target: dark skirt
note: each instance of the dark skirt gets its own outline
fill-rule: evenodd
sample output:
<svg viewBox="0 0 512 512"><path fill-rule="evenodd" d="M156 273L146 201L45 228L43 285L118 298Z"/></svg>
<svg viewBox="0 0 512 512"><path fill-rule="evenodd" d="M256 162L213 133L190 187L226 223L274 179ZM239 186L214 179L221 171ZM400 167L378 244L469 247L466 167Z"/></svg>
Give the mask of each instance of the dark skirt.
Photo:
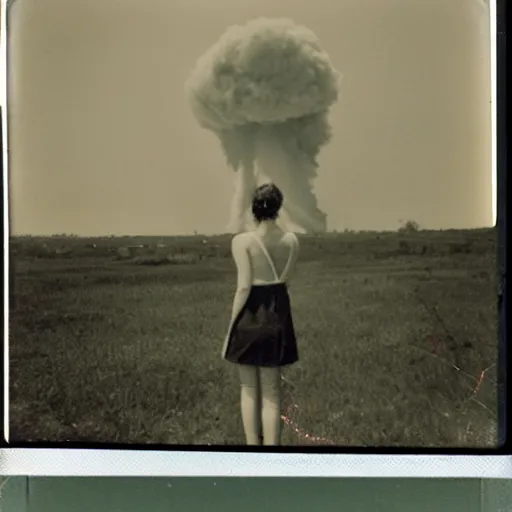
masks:
<svg viewBox="0 0 512 512"><path fill-rule="evenodd" d="M298 361L298 351L294 327L292 319L289 294L285 282L267 285L253 285L244 306L232 325L228 337L224 358L232 363L268 367L275 367L289 365Z"/></svg>

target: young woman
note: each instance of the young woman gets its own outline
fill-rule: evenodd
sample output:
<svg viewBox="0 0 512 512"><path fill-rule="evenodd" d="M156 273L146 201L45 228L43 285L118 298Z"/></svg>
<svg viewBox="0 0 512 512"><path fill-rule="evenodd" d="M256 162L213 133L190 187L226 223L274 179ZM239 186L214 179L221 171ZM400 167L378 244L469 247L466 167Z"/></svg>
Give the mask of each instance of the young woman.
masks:
<svg viewBox="0 0 512 512"><path fill-rule="evenodd" d="M274 184L266 184L256 188L252 202L252 212L257 225L256 230L236 235L232 241L232 254L237 267L238 276L230 327L224 345L222 355L224 359L238 365L241 384L241 410L247 445L279 445L281 428L280 393L281 367L298 361L298 352L287 287L287 282L295 267L298 254L298 241L295 233L282 231L275 223L283 202L283 195Z"/></svg>

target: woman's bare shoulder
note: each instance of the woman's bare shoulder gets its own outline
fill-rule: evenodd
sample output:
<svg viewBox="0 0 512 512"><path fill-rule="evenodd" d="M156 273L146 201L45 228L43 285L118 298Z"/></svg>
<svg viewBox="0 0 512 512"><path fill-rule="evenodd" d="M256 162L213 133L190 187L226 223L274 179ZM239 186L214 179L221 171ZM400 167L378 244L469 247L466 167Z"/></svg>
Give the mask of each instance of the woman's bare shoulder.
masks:
<svg viewBox="0 0 512 512"><path fill-rule="evenodd" d="M247 232L242 232L237 234L232 238L232 239L231 243L232 247L237 247L239 248L246 247L248 243L250 234Z"/></svg>
<svg viewBox="0 0 512 512"><path fill-rule="evenodd" d="M291 231L287 231L284 236L283 238L286 242L292 246L296 247L299 245L299 241L297 236L295 232Z"/></svg>

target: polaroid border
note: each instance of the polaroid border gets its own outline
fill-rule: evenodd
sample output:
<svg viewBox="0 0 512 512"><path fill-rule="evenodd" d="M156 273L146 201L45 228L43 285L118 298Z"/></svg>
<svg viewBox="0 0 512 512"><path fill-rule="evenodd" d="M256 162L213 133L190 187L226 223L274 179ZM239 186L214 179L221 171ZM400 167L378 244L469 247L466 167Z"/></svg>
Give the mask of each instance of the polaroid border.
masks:
<svg viewBox="0 0 512 512"><path fill-rule="evenodd" d="M505 120L503 113L498 117L497 101L505 105L504 0L489 0L490 15L492 95L492 154L493 210L500 236L499 258L500 264L500 350L500 434L501 454L492 456L490 450L473 451L474 455L462 455L463 450L450 450L451 456L418 449L421 454L404 454L405 450L377 450L380 454L351 450L341 453L320 453L305 449L300 453L283 450L278 452L248 450L229 446L223 452L221 447L194 447L189 451L173 447L158 451L148 448L106 446L102 449L75 446L49 445L45 448L29 448L28 444L16 447L7 443L0 451L0 475L69 476L206 476L226 477L241 476L266 477L399 477L415 478L422 477L451 478L512 478L512 456L503 455L509 444L506 439L508 397L504 394L509 354L505 352L506 314L506 172L497 173L498 161L501 170L506 168ZM9 292L9 270L8 253L9 231L6 72L0 75L5 80L0 85L2 124L3 191L4 273L4 298ZM4 301L4 375L3 386L4 438L8 440L8 336L9 332L8 301ZM6 10L13 0L1 0L0 63L6 71L7 57L7 37Z"/></svg>
<svg viewBox="0 0 512 512"><path fill-rule="evenodd" d="M178 452L80 450L60 449L53 450L35 449L8 449L0 451L0 475L61 476L81 476L194 477L330 477L385 478L486 478L499 479L512 478L512 456L427 456L405 455L394 456L368 455L329 455L307 454Z"/></svg>

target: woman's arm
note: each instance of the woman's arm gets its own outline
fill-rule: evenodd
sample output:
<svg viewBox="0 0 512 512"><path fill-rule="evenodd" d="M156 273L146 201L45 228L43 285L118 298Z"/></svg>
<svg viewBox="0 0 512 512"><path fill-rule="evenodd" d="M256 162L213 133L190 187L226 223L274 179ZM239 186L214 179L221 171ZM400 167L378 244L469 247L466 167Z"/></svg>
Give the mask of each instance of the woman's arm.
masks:
<svg viewBox="0 0 512 512"><path fill-rule="evenodd" d="M287 275L293 275L296 269L296 264L298 259L299 253L299 242L298 238L296 234L292 232L291 235L291 242L290 267L290 271Z"/></svg>
<svg viewBox="0 0 512 512"><path fill-rule="evenodd" d="M233 302L231 322L234 321L242 309L249 295L252 284L252 267L248 251L245 237L241 234L235 236L232 240L231 248L233 258L237 268L237 286Z"/></svg>
<svg viewBox="0 0 512 512"><path fill-rule="evenodd" d="M299 242L297 237L295 233L289 231L290 248L290 252L289 261L287 264L283 277L286 282L288 287L290 287L290 279L295 273L299 252Z"/></svg>

